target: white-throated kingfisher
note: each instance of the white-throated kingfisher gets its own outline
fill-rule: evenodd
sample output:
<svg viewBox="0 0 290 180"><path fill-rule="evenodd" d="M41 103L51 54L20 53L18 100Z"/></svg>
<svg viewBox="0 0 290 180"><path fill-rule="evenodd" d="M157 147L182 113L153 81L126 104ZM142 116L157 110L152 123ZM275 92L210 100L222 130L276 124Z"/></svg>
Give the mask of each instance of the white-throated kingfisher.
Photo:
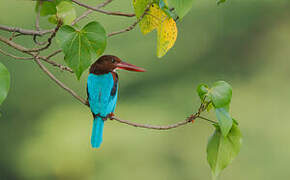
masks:
<svg viewBox="0 0 290 180"><path fill-rule="evenodd" d="M117 57L112 55L104 55L99 58L96 62L91 65L89 73L90 73L87 80L87 91L88 103L94 118L93 125L91 140L91 144L93 148L97 148L101 146L102 141L104 122L107 118L114 117L114 111L116 106L118 90L118 76L115 70L122 69L130 71L144 72L144 69L128 63L124 62Z"/></svg>

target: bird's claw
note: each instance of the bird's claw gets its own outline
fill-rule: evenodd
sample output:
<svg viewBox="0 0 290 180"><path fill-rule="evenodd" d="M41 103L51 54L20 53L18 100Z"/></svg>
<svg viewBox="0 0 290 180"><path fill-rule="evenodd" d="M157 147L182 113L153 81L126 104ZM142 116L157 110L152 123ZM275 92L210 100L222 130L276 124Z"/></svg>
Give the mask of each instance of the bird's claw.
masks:
<svg viewBox="0 0 290 180"><path fill-rule="evenodd" d="M108 119L113 120L114 115L115 117L114 113L109 113L111 114L108 114L106 118L110 118Z"/></svg>
<svg viewBox="0 0 290 180"><path fill-rule="evenodd" d="M94 114L94 118L98 116L99 117L104 121L105 121L109 118L111 120L113 120L115 115L113 114L115 113L111 113L104 117L100 115L100 113L99 113L95 115Z"/></svg>

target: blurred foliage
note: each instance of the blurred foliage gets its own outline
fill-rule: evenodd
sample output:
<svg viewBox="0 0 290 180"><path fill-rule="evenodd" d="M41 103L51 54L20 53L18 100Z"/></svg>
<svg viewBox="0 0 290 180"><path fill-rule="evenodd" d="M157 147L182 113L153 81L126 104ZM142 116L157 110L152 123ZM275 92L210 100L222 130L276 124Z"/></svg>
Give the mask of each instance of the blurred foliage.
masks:
<svg viewBox="0 0 290 180"><path fill-rule="evenodd" d="M0 86L0 105L2 104L6 97L7 97L10 86L10 74L6 67L0 62L0 83L1 81ZM1 117L1 113L0 115Z"/></svg>
<svg viewBox="0 0 290 180"><path fill-rule="evenodd" d="M119 98L116 114L121 118L143 123L160 124L172 123L181 120L195 110L199 104L194 88L201 82L209 83L222 79L228 81L234 88L231 112L238 117L244 137L243 146L239 155L233 163L220 177L224 180L237 180L252 179L259 180L288 179L288 163L290 158L288 138L290 134L289 108L290 102L289 85L290 69L289 63L290 31L289 10L290 4L289 0L230 0L217 7L213 0L193 1L193 8L178 26L179 34L175 45L162 60L155 57L156 44L154 34L142 36L137 28L134 31L110 38L105 53L114 54L127 61L148 69L147 73L139 74L120 72L120 87ZM191 125L166 132L160 132L135 128L109 121L105 123L104 142L101 149L96 151L90 148L90 137L92 118L88 108L82 105L48 79L33 62L19 61L0 55L1 62L10 70L12 86L8 96L1 107L2 116L0 120L0 179L106 179L164 179L168 180L179 179L210 179L210 174L205 155L207 138L214 129L209 127L206 123L198 121ZM35 16L34 9L35 3L27 0L0 0L0 24L29 28L33 27ZM121 17L111 17L95 13L83 25L92 20L100 21L109 32L124 28L135 20ZM85 96L85 75L79 82L70 74L49 67L55 74L82 95ZM128 12L133 12L131 1L121 0L106 8ZM31 37L20 37L15 41L31 47ZM40 22L43 28L53 28L44 19ZM93 6L95 0L83 1ZM58 61L62 63L63 57L59 56ZM0 44L1 48L6 49L6 45ZM0 34L8 36L8 33L0 32ZM78 15L86 9L77 11ZM213 119L215 114L209 114Z"/></svg>

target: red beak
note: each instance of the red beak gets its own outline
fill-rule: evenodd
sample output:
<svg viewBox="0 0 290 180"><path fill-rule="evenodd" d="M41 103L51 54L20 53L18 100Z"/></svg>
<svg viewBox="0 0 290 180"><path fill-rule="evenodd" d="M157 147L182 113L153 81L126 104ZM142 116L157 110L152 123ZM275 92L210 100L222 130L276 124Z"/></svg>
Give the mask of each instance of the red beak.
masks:
<svg viewBox="0 0 290 180"><path fill-rule="evenodd" d="M115 69L122 69L130 71L143 72L147 71L146 70L140 67L138 67L134 65L124 62L121 62L116 64L117 68Z"/></svg>

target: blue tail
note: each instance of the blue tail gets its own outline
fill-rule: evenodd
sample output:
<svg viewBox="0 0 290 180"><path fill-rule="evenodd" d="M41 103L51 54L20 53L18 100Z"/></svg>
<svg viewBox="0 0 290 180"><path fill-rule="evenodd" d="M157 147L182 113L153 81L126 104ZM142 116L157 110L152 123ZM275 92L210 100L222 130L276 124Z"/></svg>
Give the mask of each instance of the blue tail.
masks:
<svg viewBox="0 0 290 180"><path fill-rule="evenodd" d="M102 142L103 130L104 125L104 121L99 117L96 117L93 122L93 126L91 140L91 144L93 148L99 148Z"/></svg>

